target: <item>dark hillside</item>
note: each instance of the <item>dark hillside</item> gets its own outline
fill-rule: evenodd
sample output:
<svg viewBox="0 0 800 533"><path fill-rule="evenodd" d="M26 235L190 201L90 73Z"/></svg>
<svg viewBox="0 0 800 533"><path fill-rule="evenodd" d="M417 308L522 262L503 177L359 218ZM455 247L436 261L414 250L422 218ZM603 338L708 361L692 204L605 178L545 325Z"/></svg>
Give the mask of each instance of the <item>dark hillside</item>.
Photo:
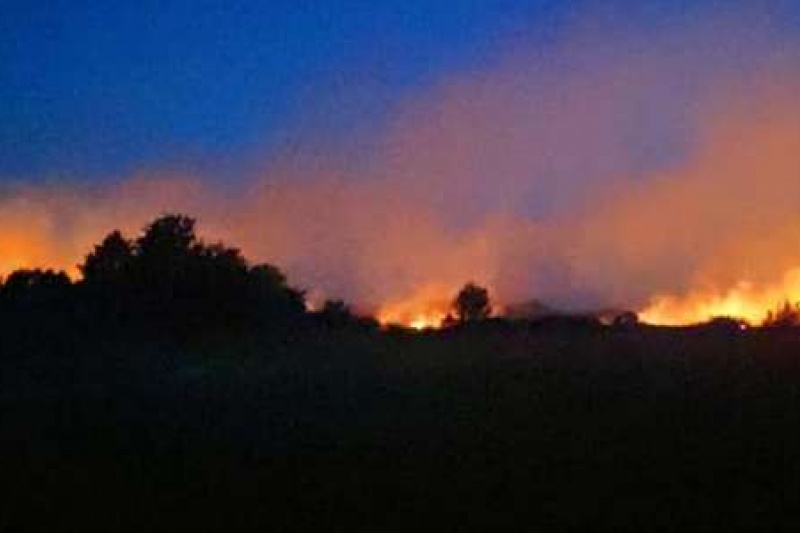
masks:
<svg viewBox="0 0 800 533"><path fill-rule="evenodd" d="M343 301L329 301L317 313L304 310L304 293L289 286L282 272L272 265L250 265L235 249L196 238L192 218L170 214L153 222L135 242L114 231L86 257L82 280L74 283L63 273L41 270L16 271L0 285L0 475L5 492L0 515L0 531L77 530L96 524L107 530L198 529L326 529L351 523L373 530L408 530L408 526L489 530L526 524L529 529L608 526L615 530L673 530L699 526L721 531L743 526L769 530L795 517L800 489L800 331L785 320L753 330L727 318L696 328L668 329L639 325L633 316L606 326L595 316L550 315L527 321L492 318L487 289L468 282L455 299L455 314L442 330L421 332L395 327L382 330L373 320L355 316Z"/></svg>
<svg viewBox="0 0 800 533"><path fill-rule="evenodd" d="M590 330L568 334L526 329L462 330L425 334L309 330L298 336L227 339L189 346L167 339L111 336L88 343L71 328L40 335L32 328L4 329L2 401L3 481L14 495L4 502L3 524L13 530L45 520L59 525L98 520L113 528L134 524L144 528L173 523L232 528L254 523L282 528L356 521L365 527L400 528L409 522L494 528L524 521L531 525L613 526L617 529L672 530L694 524L722 530L738 526L772 526L794 516L800 485L800 376L797 363L800 335L794 330L756 331L733 335L686 329Z"/></svg>

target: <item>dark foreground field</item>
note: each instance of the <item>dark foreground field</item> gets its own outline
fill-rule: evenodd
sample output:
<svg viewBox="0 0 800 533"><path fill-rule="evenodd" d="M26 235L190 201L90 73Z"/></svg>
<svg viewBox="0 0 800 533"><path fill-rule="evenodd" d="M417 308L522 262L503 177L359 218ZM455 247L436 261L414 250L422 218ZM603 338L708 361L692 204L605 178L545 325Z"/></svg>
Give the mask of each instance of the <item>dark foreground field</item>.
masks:
<svg viewBox="0 0 800 533"><path fill-rule="evenodd" d="M276 339L257 338L186 343L116 334L101 339L78 332L51 331L32 325L2 332L1 417L3 499L0 516L2 530L77 530L90 523L109 530L189 527L198 530L236 531L244 528L342 530L354 525L375 531L417 528L444 530L489 529L542 530L609 525L631 531L683 530L705 525L709 530L793 528L800 499L800 332L789 330L734 332L644 329L536 330L516 327L426 334L311 331Z"/></svg>

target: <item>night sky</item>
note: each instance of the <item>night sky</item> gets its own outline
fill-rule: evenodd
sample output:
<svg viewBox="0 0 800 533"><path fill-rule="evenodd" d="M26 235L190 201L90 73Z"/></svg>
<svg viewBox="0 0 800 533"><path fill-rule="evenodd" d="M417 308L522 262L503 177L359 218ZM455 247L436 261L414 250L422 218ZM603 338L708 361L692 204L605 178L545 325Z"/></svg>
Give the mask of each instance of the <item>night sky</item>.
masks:
<svg viewBox="0 0 800 533"><path fill-rule="evenodd" d="M426 1L378 2L331 1L317 2L174 1L98 2L92 0L46 1L0 1L0 174L32 178L46 173L99 177L153 164L229 158L240 159L275 142L288 142L305 127L348 128L355 121L373 120L408 89L425 83L444 70L486 59L496 44L515 32L556 25L569 9L558 2L430 2Z"/></svg>
<svg viewBox="0 0 800 533"><path fill-rule="evenodd" d="M198 218L204 234L238 245L249 258L282 266L294 284L327 297L341 297L370 312L395 304L414 308L445 300L467 279L485 283L503 304L538 298L564 308L619 306L650 311L651 320L674 323L718 313L757 317L778 299L799 294L800 258L792 242L800 227L800 104L800 2L666 1L345 1L141 1L131 2L0 0L0 274L21 267L50 266L71 271L92 244L114 227L134 236L148 220L162 212L186 212Z"/></svg>
<svg viewBox="0 0 800 533"><path fill-rule="evenodd" d="M448 74L484 66L521 41L540 47L559 37L562 27L593 9L591 2L543 1L441 1L414 0L373 2L336 0L304 2L186 1L4 0L0 2L0 176L19 181L61 177L99 179L154 166L177 165L213 171L224 169L244 170L249 162L308 135L336 137L340 132L379 123L398 100ZM670 1L622 3L606 10L624 26L657 27L668 20L716 9L712 3ZM781 13L798 11L789 5L775 10ZM719 9L730 10L732 2L718 2Z"/></svg>

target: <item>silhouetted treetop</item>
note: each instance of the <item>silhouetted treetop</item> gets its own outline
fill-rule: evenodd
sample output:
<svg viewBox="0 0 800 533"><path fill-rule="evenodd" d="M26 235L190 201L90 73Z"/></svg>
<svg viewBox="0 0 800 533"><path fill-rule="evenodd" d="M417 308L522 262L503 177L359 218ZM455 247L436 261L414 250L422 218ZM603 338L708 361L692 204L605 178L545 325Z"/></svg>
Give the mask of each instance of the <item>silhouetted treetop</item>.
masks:
<svg viewBox="0 0 800 533"><path fill-rule="evenodd" d="M456 317L459 322L464 323L483 320L489 317L491 313L491 307L488 292L488 290L472 282L468 282L460 291L453 302L453 306Z"/></svg>
<svg viewBox="0 0 800 533"><path fill-rule="evenodd" d="M249 269L247 273L248 283L247 287L250 299L260 303L262 310L273 314L280 313L290 316L296 316L305 312L305 296L304 292L288 286L286 277L281 270L271 264L259 264Z"/></svg>
<svg viewBox="0 0 800 533"><path fill-rule="evenodd" d="M129 276L134 258L134 246L132 242L124 237L119 231L114 231L105 237L101 244L94 247L94 251L89 254L83 264L78 266L84 280L89 284L100 283L121 283Z"/></svg>
<svg viewBox="0 0 800 533"><path fill-rule="evenodd" d="M349 306L343 300L326 300L321 309L316 313L320 321L324 326L334 328L343 327L356 321L356 318Z"/></svg>
<svg viewBox="0 0 800 533"><path fill-rule="evenodd" d="M168 214L162 216L151 223L146 227L143 234L136 242L136 246L139 256L146 258L151 256L158 257L171 257L188 254L197 242L195 231L196 220L183 214Z"/></svg>
<svg viewBox="0 0 800 533"><path fill-rule="evenodd" d="M5 280L0 289L4 292L9 293L17 290L61 288L70 286L71 282L69 277L64 271L55 271L51 269L20 269L11 273Z"/></svg>
<svg viewBox="0 0 800 533"><path fill-rule="evenodd" d="M250 274L255 285L266 289L278 287L282 288L286 286L287 279L281 270L271 264L259 264L251 268Z"/></svg>
<svg viewBox="0 0 800 533"><path fill-rule="evenodd" d="M80 295L87 308L105 320L125 320L189 334L204 329L239 327L247 325L263 327L294 322L305 312L304 293L288 286L285 275L275 266L267 264L251 266L238 249L219 242L207 244L195 233L196 222L193 218L180 214L165 214L144 227L141 237L131 241L117 231L110 232L87 256L83 264L79 266L83 279ZM15 277L12 286L21 282Z"/></svg>
<svg viewBox="0 0 800 533"><path fill-rule="evenodd" d="M0 287L0 300L7 304L28 306L33 305L44 305L65 297L72 284L68 275L62 271L35 269L21 269L11 273Z"/></svg>
<svg viewBox="0 0 800 533"><path fill-rule="evenodd" d="M194 245L192 252L205 261L218 267L224 269L243 272L248 268L247 261L241 254L240 249L225 246L223 243L216 243L208 245L200 243Z"/></svg>

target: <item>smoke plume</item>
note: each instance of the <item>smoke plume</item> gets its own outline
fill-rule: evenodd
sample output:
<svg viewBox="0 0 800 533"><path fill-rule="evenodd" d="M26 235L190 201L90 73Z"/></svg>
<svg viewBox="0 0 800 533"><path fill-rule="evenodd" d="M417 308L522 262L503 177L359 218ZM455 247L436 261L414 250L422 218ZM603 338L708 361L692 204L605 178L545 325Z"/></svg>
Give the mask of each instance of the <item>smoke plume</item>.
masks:
<svg viewBox="0 0 800 533"><path fill-rule="evenodd" d="M316 297L344 298L365 312L379 312L401 322L437 312L466 280L486 284L500 305L536 298L571 310L617 305L645 312L646 319L678 324L717 314L739 314L755 320L782 298L799 298L800 234L800 77L797 42L783 34L767 12L740 17L715 16L701 22L672 21L659 28L622 27L601 14L573 23L552 44L509 42L499 61L468 70L443 73L437 82L398 102L379 135L355 132L349 142L327 144L324 150L310 141L266 161L258 175L232 183L212 177L150 172L109 180L109 185L79 183L10 187L0 193L0 271L35 265L63 268L75 274L75 265L107 231L118 228L134 236L148 220L163 212L186 212L199 218L201 234L239 246L250 259L275 263L287 271L290 281Z"/></svg>

